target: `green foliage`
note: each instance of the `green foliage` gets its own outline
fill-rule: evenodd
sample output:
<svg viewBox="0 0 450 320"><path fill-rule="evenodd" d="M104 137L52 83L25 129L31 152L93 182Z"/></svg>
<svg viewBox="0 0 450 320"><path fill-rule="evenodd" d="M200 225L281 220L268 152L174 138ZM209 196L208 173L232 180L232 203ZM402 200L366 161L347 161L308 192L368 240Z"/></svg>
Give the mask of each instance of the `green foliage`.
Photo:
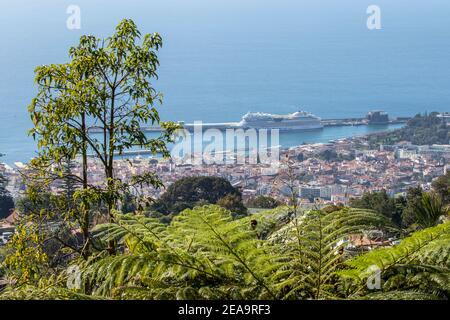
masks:
<svg viewBox="0 0 450 320"><path fill-rule="evenodd" d="M235 195L241 198L241 193L229 183L229 181L225 179L217 177L187 177L178 180L169 186L165 192L155 204L154 207L155 210L166 214L173 213L178 213L188 208L192 208L197 205L202 204L215 204L222 198L228 195Z"/></svg>
<svg viewBox="0 0 450 320"><path fill-rule="evenodd" d="M240 219L241 222L249 227L255 231L258 238L263 240L267 240L270 236L272 234L282 227L286 225L294 217L294 213L290 207L286 206L282 206L270 210L266 210L262 211L252 214Z"/></svg>
<svg viewBox="0 0 450 320"><path fill-rule="evenodd" d="M358 209L344 209L328 213L318 210L308 211L271 235L269 240L277 246L279 253L280 259L277 263L276 271L270 278L279 293L279 298L286 299L327 299L339 297L337 287L338 283L336 273L343 268L343 264L346 258L344 250L348 236L352 234L360 234L372 230L384 229L390 225L387 219L382 215L373 211Z"/></svg>
<svg viewBox="0 0 450 320"><path fill-rule="evenodd" d="M21 197L17 199L16 208L21 215L31 216L29 215L42 215L46 214L51 215L57 215L60 213L67 212L68 208L64 196L53 194L48 190L40 187L34 186L29 185L25 192Z"/></svg>
<svg viewBox="0 0 450 320"><path fill-rule="evenodd" d="M437 117L437 113L433 112L428 115L426 114L422 115L418 114L416 116L409 120L406 126L400 129L390 132L371 135L369 137L369 143L372 148L376 147L381 144L389 145L404 141L408 141L416 145L449 144L450 136L449 126L446 125L445 120Z"/></svg>
<svg viewBox="0 0 450 320"><path fill-rule="evenodd" d="M402 197L390 198L385 191L377 192L367 192L359 199L351 199L350 206L358 208L362 208L371 209L381 213L386 216L391 218L398 226L404 227L410 230L414 230L419 227L424 228L435 226L444 217L448 216L449 212L449 207L440 199L442 199L438 192L424 192L420 186L409 188L406 197ZM440 180L444 181L445 179Z"/></svg>
<svg viewBox="0 0 450 320"><path fill-rule="evenodd" d="M288 207L275 209L234 221L230 212L218 206L209 205L186 210L175 217L168 227L157 220L143 216L115 215L114 223L99 225L94 232L99 246L115 241L121 254L111 255L100 254L78 264L82 271L82 287L76 291L80 294L89 294L93 296L119 299L258 299L329 298L338 295L336 288L338 279L335 273L341 269L346 256L341 254L345 239L350 234L381 228L387 224L386 218L375 212L348 208L328 213L316 210L306 212L296 218Z"/></svg>
<svg viewBox="0 0 450 320"><path fill-rule="evenodd" d="M247 207L252 208L257 208L272 209L282 205L282 203L276 199L269 196L258 196L247 200L246 205Z"/></svg>
<svg viewBox="0 0 450 320"><path fill-rule="evenodd" d="M34 126L29 132L38 142L39 156L31 161L33 171L32 182L41 181L48 185L66 182L68 203L77 204L69 209L70 215L78 224L83 236L83 244L76 249L86 258L91 252L91 242L90 229L96 214L102 213L112 219L112 210L117 209L119 201L125 198L130 189L144 186L158 188L163 185L156 175L148 172L124 182L114 177L114 158L135 147L151 150L153 154L160 153L168 158L167 143L173 142L172 135L180 127L172 122L162 122L155 106L162 103L162 96L153 86L159 64L157 53L162 45L162 38L158 33L142 35L133 21L126 18L119 23L113 35L105 39L101 39L94 36L82 36L78 45L69 49L70 62L65 63L40 66L34 71L38 92L28 108ZM91 180L88 173L90 163L89 154L97 158L105 174L104 180L99 184ZM151 138L141 128L146 125L158 125L163 129L159 137ZM81 172L80 176L70 173L70 163L80 155ZM111 242L109 250L114 252L114 244Z"/></svg>
<svg viewBox="0 0 450 320"><path fill-rule="evenodd" d="M63 272L57 275L52 275L47 278L40 278L34 285L28 284L24 284L19 287L8 286L0 293L0 300L100 300L105 298L96 296L84 294L76 290L68 288L64 286L67 282L67 274Z"/></svg>
<svg viewBox="0 0 450 320"><path fill-rule="evenodd" d="M420 209L418 209L422 204L422 199L424 191L420 186L416 186L418 187L413 187L408 189L407 194L405 199L406 203L402 212L402 227L409 227L413 228L416 227L416 212Z"/></svg>
<svg viewBox="0 0 450 320"><path fill-rule="evenodd" d="M162 45L162 40L159 34L147 34L141 38L141 34L132 20L125 19L120 22L112 36L105 39L100 39L93 36L82 36L78 46L71 48L69 52L71 61L65 64L36 67L36 81L39 91L29 108L34 127L30 132L33 137L37 137L39 146L44 154L50 159L57 161L67 156L71 158L84 152L89 148L108 169L116 152L120 154L133 146L137 146L168 155L165 143L176 128L172 123L162 123L154 105L162 99L161 95L153 88L151 83L157 76L158 59L157 52ZM159 124L166 129L160 138L149 139L140 128L141 124ZM90 130L95 128L108 135L105 142L102 135L96 134Z"/></svg>
<svg viewBox="0 0 450 320"><path fill-rule="evenodd" d="M144 212L147 217L156 219L160 222L164 224L170 224L170 223L172 220L177 214L173 213L174 214L164 214L160 212L154 211L146 211Z"/></svg>
<svg viewBox="0 0 450 320"><path fill-rule="evenodd" d="M420 227L425 228L431 227L437 225L442 217L447 217L450 211L449 207L445 206L440 197L432 192L427 193L423 193L421 201L421 205L417 206L415 218L417 223Z"/></svg>
<svg viewBox="0 0 450 320"><path fill-rule="evenodd" d="M18 225L15 233L6 246L7 254L3 264L7 274L17 285L31 284L36 282L42 275L42 270L45 269L48 261L47 255L43 252L42 245L44 240L43 235L39 233L36 226L28 224L28 225Z"/></svg>
<svg viewBox="0 0 450 320"><path fill-rule="evenodd" d="M327 161L345 161L343 160L350 161L355 159L355 158L354 154L350 154L338 153L333 149L327 149L323 151L318 155L319 159Z"/></svg>
<svg viewBox="0 0 450 320"><path fill-rule="evenodd" d="M11 210L14 209L15 205L14 206L14 201L11 195L6 189L7 179L3 176L1 172L0 173L0 219L5 218L9 215ZM1 158L1 153L0 156Z"/></svg>
<svg viewBox="0 0 450 320"><path fill-rule="evenodd" d="M219 199L216 204L228 210L232 213L233 218L239 218L243 217L247 215L247 209L243 204L241 196L237 194L229 194Z"/></svg>
<svg viewBox="0 0 450 320"><path fill-rule="evenodd" d="M336 211L342 210L344 207L345 206L341 203L337 203L339 204L334 204L328 205L322 208L322 211L327 212L325 213L330 213Z"/></svg>
<svg viewBox="0 0 450 320"><path fill-rule="evenodd" d="M368 294L358 300L440 300L440 298L433 295L415 291L390 291L388 292L377 292Z"/></svg>
<svg viewBox="0 0 450 320"><path fill-rule="evenodd" d="M446 174L440 177L433 181L432 185L433 189L441 198L444 203L445 204L449 205L450 203L450 172L449 170Z"/></svg>
<svg viewBox="0 0 450 320"><path fill-rule="evenodd" d="M355 208L360 208L374 210L380 213L389 218L399 226L401 222L401 213L403 209L400 205L400 208L396 199L390 198L387 194L385 190L377 192L368 192L364 193L362 197L358 199L351 199L349 205Z"/></svg>
<svg viewBox="0 0 450 320"><path fill-rule="evenodd" d="M3 263L6 257L7 253L7 251L5 247L0 246L0 279L2 279L5 274L5 269Z"/></svg>
<svg viewBox="0 0 450 320"><path fill-rule="evenodd" d="M122 213L132 213L136 211L137 211L138 207L137 205L137 201L136 197L131 194L130 192L126 192L123 196L121 202L121 209Z"/></svg>
<svg viewBox="0 0 450 320"><path fill-rule="evenodd" d="M5 192L6 193L0 194L0 219L2 219L8 217L15 206L14 201L11 195L10 194Z"/></svg>
<svg viewBox="0 0 450 320"><path fill-rule="evenodd" d="M83 204L79 197L79 190L76 190L70 197L64 193L52 193L46 185L34 182L35 183L29 183L25 192L17 201L17 209L21 223L34 225L38 234L46 239L42 246L43 252L47 255L50 265L64 264L70 254L83 254L86 248L85 243L77 231L83 224ZM90 200L90 204L93 205L99 204L98 199L84 197ZM92 212L92 218L101 214Z"/></svg>
<svg viewBox="0 0 450 320"><path fill-rule="evenodd" d="M450 261L449 257L450 247L450 222L417 232L406 238L398 245L391 248L378 249L355 258L345 263L352 269L340 271L340 275L346 281L350 298L372 298L385 299L396 298L400 299L421 298L448 298L450 291ZM379 270L382 281L381 291L373 293L366 287L366 281L372 274L373 265Z"/></svg>
<svg viewBox="0 0 450 320"><path fill-rule="evenodd" d="M263 266L269 266L270 256L262 254L264 249L259 245L255 233L244 221L238 220L233 221L230 212L217 206L206 206L184 211L174 219L167 228L154 219L135 216L117 216L116 223L99 226L96 235L104 241L114 240L124 246L125 254L118 256L108 256L88 266L83 274L87 282L97 285L92 293L111 297L156 299L203 298L244 298L269 297L273 295L257 269Z"/></svg>
<svg viewBox="0 0 450 320"><path fill-rule="evenodd" d="M50 285L52 286L41 288L33 286L25 286L21 287L21 290L16 290L11 288L7 288L0 296L0 300L105 300L101 297L96 297L91 295L81 294L65 288L58 286Z"/></svg>
<svg viewBox="0 0 450 320"><path fill-rule="evenodd" d="M80 270L80 287L68 290L64 284L68 275L65 271L22 288L7 289L0 297L7 299L21 298L82 299L311 299L427 299L448 298L449 282L450 223L443 224L417 232L394 247L375 250L353 258L345 249L350 235L367 233L371 230L388 230L392 228L385 216L370 210L344 208L327 212L316 210L294 213L287 207L282 207L234 220L230 212L218 206L210 205L186 210L174 217L170 225L161 224L158 220L139 215L115 214L113 222L97 226L94 231L96 247L106 246L111 240L117 243L117 254L113 255L101 252L84 260L73 261ZM367 288L366 282L373 264L380 269L382 280L382 290L374 292Z"/></svg>

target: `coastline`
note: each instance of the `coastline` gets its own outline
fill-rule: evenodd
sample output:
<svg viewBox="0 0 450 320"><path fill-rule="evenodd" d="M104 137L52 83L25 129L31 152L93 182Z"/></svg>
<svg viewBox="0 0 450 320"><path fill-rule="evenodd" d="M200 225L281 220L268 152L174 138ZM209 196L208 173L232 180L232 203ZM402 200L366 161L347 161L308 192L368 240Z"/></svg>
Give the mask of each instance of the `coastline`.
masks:
<svg viewBox="0 0 450 320"><path fill-rule="evenodd" d="M366 136L385 132L398 129L404 126L403 122L394 124L385 124L381 125L375 124L356 125L332 126L326 126L321 129L298 131L292 131L280 132L280 140L281 150L285 150L310 144L325 143L329 143L333 140L347 139ZM12 168L15 167L15 163L28 163L31 158L35 155L37 149L36 144L31 137L27 137L22 146L15 145L12 153L7 150L2 150L4 157L0 157L0 162L5 164ZM158 136L156 132L150 132L145 134Z"/></svg>

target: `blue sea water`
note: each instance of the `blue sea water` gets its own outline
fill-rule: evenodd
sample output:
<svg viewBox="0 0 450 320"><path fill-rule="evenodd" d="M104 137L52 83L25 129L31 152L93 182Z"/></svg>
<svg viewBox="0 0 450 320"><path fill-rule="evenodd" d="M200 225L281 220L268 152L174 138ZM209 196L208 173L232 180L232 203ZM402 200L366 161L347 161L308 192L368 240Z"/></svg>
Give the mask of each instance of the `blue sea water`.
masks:
<svg viewBox="0 0 450 320"><path fill-rule="evenodd" d="M393 116L407 116L426 111L450 111L450 4L448 0L409 1L403 0L310 0L306 1L292 0L131 0L125 1L103 0L22 0L8 1L0 0L0 153L7 153L1 160L10 163L29 160L35 149L35 142L26 134L31 125L26 108L36 91L33 84L33 70L37 65L66 62L69 47L76 44L81 34L110 35L121 18L133 18L143 33L158 32L163 36L164 46L160 53L160 79L153 84L166 96L161 111L163 120L174 120L214 122L237 121L246 111L262 111L276 113L286 113L304 109L324 118L362 117L371 109L383 109ZM290 144L321 141L378 130L370 127L343 127L326 129L317 134L307 133L280 138ZM368 30L366 9L373 3L381 8L382 30ZM72 3L81 8L81 30L70 30L66 28L67 8Z"/></svg>

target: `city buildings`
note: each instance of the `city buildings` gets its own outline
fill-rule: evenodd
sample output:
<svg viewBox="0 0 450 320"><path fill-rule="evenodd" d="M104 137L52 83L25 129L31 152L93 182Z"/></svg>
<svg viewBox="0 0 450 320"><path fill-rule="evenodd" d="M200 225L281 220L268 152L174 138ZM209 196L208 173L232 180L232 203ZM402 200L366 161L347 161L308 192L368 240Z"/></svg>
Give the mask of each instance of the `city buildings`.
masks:
<svg viewBox="0 0 450 320"><path fill-rule="evenodd" d="M127 160L123 159L115 162L115 176L123 181L129 181L132 176L150 172L157 173L166 187L182 177L199 176L218 176L229 180L233 186L240 188L245 198L261 195L271 196L286 201L291 198L293 193L304 201L313 202L319 198L326 203L347 203L349 199L362 196L364 192L371 191L384 190L392 196L406 192L410 187L419 185L426 190L430 188L432 180L449 170L450 156L450 145L415 146L410 144L384 145L375 150L367 148L366 137L359 137L339 140L331 142L297 146L281 152L281 161L279 166L264 163L248 164L205 164L195 165L187 163L176 163L168 159L139 157ZM24 186L19 171L23 172L26 168L14 169L3 166L0 168L10 181L9 190L16 196L23 192ZM90 184L99 185L104 181L103 168L98 160L90 159L89 170ZM152 197L158 198L164 190L147 187L132 191ZM72 169L73 174L81 175L80 166L76 162ZM290 178L294 182L290 185L286 178L288 166L293 174ZM328 151L332 150L333 157L326 159L322 156ZM57 191L59 186L56 184L52 187Z"/></svg>

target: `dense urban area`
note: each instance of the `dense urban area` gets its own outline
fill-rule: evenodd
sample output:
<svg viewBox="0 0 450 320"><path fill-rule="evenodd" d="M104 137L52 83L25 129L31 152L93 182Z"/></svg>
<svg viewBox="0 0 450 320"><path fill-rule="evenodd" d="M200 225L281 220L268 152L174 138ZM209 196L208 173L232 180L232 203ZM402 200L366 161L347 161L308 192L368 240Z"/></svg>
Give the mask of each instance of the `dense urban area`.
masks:
<svg viewBox="0 0 450 320"><path fill-rule="evenodd" d="M347 204L351 198L360 197L366 192L385 190L389 196L405 194L410 187L420 186L425 190L429 190L433 179L446 174L450 169L450 144L416 145L407 140L401 140L393 144L373 143L374 136L380 139L381 133L373 136L353 137L324 143L310 144L293 147L280 152L280 164L275 165L262 163L250 164L192 164L159 157L140 157L116 160L115 171L118 178L124 181L130 181L133 176L150 172L158 175L166 187L183 177L212 176L222 177L241 190L245 200L257 196L270 196L284 202L290 199L291 191L282 178L289 169L296 173L295 186L303 203L315 202L319 198L325 203L338 203ZM9 182L8 188L15 197L19 197L24 188L23 177L27 172L27 166L22 163L17 163L18 168L12 168L3 164L0 169ZM89 179L91 184L100 185L104 180L104 171L98 159L91 159L89 165ZM157 199L165 188L145 188L135 191ZM72 174L80 176L81 164L75 160L71 165ZM411 129L407 127L394 133L400 136L403 132ZM53 184L53 191L58 192L59 184Z"/></svg>

